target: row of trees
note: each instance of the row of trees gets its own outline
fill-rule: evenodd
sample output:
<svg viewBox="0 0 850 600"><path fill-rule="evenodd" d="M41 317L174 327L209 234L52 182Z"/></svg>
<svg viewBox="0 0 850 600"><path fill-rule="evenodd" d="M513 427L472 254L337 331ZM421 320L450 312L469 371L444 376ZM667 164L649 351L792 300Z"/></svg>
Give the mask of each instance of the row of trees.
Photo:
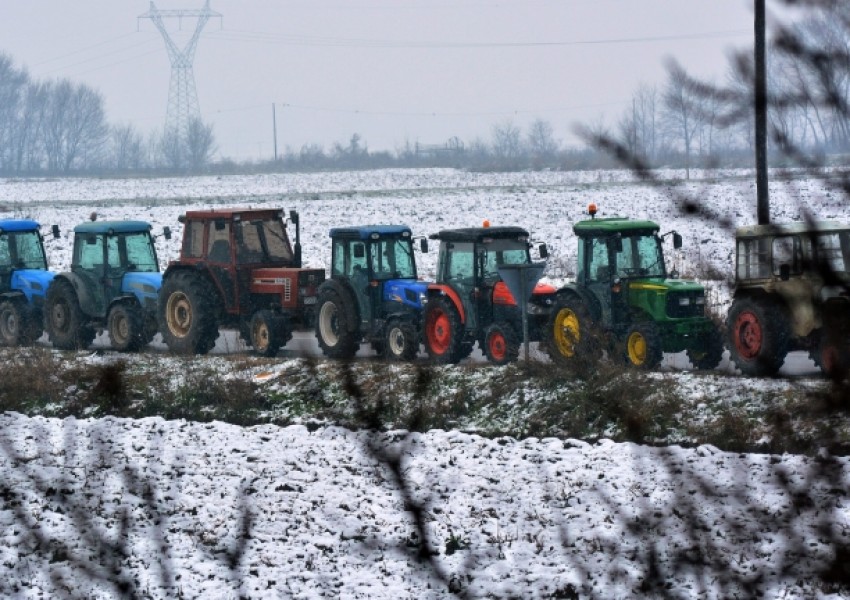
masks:
<svg viewBox="0 0 850 600"><path fill-rule="evenodd" d="M117 171L136 170L150 167L170 169L199 169L208 163L215 149L212 127L198 120L191 123L185 138L173 132L155 132L146 137L131 125L112 125L107 122L103 94L84 84L76 84L68 79L41 81L32 79L26 70L17 68L11 57L0 53L0 174L64 173L101 170Z"/></svg>

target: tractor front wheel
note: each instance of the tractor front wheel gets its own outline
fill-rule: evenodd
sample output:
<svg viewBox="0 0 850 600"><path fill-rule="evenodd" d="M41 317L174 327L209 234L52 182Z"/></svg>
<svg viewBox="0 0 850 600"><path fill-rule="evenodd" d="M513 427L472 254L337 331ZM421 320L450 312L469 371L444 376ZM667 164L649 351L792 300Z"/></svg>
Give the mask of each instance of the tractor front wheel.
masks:
<svg viewBox="0 0 850 600"><path fill-rule="evenodd" d="M18 300L6 300L0 303L0 343L7 346L29 345L36 339L41 336L41 330L29 315L23 302Z"/></svg>
<svg viewBox="0 0 850 600"><path fill-rule="evenodd" d="M439 364L453 364L460 361L463 346L462 341L463 326L458 311L450 299L445 296L437 296L427 304L424 316L424 335L426 349L431 360Z"/></svg>
<svg viewBox="0 0 850 600"><path fill-rule="evenodd" d="M45 302L45 322L50 340L56 348L67 350L84 349L88 347L94 339L95 335L94 329L87 324L85 316L81 308L74 288L67 280L59 279L52 282L47 291Z"/></svg>
<svg viewBox="0 0 850 600"><path fill-rule="evenodd" d="M144 321L139 310L135 307L124 304L117 304L110 310L107 322L107 328L113 349L123 352L130 352L139 350L144 344L145 333L144 328Z"/></svg>
<svg viewBox="0 0 850 600"><path fill-rule="evenodd" d="M729 337L730 358L744 375L757 376L771 376L776 374L782 365L789 349L789 334L787 322L783 313L777 306L747 298L734 300L727 317L727 330Z"/></svg>
<svg viewBox="0 0 850 600"><path fill-rule="evenodd" d="M628 328L624 340L624 350L623 357L627 365L633 367L644 370L649 370L659 366L663 356L661 338L654 323L645 322L634 324Z"/></svg>
<svg viewBox="0 0 850 600"><path fill-rule="evenodd" d="M503 365L517 360L519 352L519 343L518 338L514 329L509 323L502 322L492 324L486 329L484 337L484 352L488 360L497 365Z"/></svg>
<svg viewBox="0 0 850 600"><path fill-rule="evenodd" d="M384 355L388 361L412 361L418 352L419 346L415 327L408 321L395 318L390 320L387 326L384 347Z"/></svg>
<svg viewBox="0 0 850 600"><path fill-rule="evenodd" d="M584 303L574 296L561 296L555 302L545 330L545 347L552 361L562 365L593 364L601 357L601 350L598 338L598 332L593 330L592 319Z"/></svg>
<svg viewBox="0 0 850 600"><path fill-rule="evenodd" d="M272 357L276 355L280 349L292 336L285 317L278 315L269 310L259 310L252 316L249 328L250 332L250 342L257 354L261 356Z"/></svg>
<svg viewBox="0 0 850 600"><path fill-rule="evenodd" d="M323 352L327 357L349 359L355 355L359 345L359 340L352 324L348 322L349 318L342 300L337 291L330 287L320 290L317 305L316 337Z"/></svg>
<svg viewBox="0 0 850 600"><path fill-rule="evenodd" d="M838 339L832 335L823 332L819 335L817 346L810 353L810 357L815 363L829 378L840 381L844 379L850 369L850 343L845 339Z"/></svg>
<svg viewBox="0 0 850 600"><path fill-rule="evenodd" d="M164 341L171 351L181 354L205 354L213 347L218 336L218 315L217 292L203 276L193 272L179 271L165 278L159 294L157 313L160 331Z"/></svg>
<svg viewBox="0 0 850 600"><path fill-rule="evenodd" d="M706 332L700 341L701 345L697 348L689 348L686 352L689 359L693 367L698 370L708 370L716 368L721 361L724 348L722 335L717 328L712 326L710 330Z"/></svg>

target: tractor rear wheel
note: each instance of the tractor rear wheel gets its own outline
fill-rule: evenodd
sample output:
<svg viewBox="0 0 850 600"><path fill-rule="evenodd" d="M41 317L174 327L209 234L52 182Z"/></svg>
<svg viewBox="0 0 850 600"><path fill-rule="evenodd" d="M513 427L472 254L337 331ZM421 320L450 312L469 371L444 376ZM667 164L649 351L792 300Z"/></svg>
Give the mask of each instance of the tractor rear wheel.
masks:
<svg viewBox="0 0 850 600"><path fill-rule="evenodd" d="M790 335L787 322L783 313L776 305L758 301L748 298L734 300L727 317L728 347L731 359L743 374L753 376L771 376L776 374L782 365L789 349L789 341Z"/></svg>
<svg viewBox="0 0 850 600"><path fill-rule="evenodd" d="M445 296L437 296L427 304L424 315L424 335L426 350L431 360L439 364L453 364L460 361L463 350L462 336L463 332L463 326L458 311L450 299Z"/></svg>
<svg viewBox="0 0 850 600"><path fill-rule="evenodd" d="M107 328L113 349L123 352L130 352L139 350L144 344L145 333L144 328L144 319L137 308L126 304L117 304L110 310L107 321Z"/></svg>
<svg viewBox="0 0 850 600"><path fill-rule="evenodd" d="M31 344L34 340L41 336L41 330L29 315L26 307L21 300L6 300L0 303L0 343L7 346L22 346Z"/></svg>
<svg viewBox="0 0 850 600"><path fill-rule="evenodd" d="M50 340L56 348L67 350L84 349L88 347L95 338L95 330L87 324L87 320L80 306L75 290L69 282L63 279L52 281L47 292L45 302L45 322Z"/></svg>
<svg viewBox="0 0 850 600"><path fill-rule="evenodd" d="M598 361L601 356L601 350L598 338L598 333L594 330L589 311L583 302L574 296L562 296L557 298L551 312L545 331L545 346L548 353L553 362L563 365L590 365Z"/></svg>
<svg viewBox="0 0 850 600"><path fill-rule="evenodd" d="M383 345L385 359L392 361L410 361L414 359L419 349L419 344L416 333L415 327L408 321L395 318L390 320L386 328L386 332L385 341Z"/></svg>
<svg viewBox="0 0 850 600"><path fill-rule="evenodd" d="M205 354L213 347L218 336L218 294L211 284L199 274L187 271L178 271L164 280L160 291L157 312L160 331L164 341L171 351L181 354Z"/></svg>
<svg viewBox="0 0 850 600"><path fill-rule="evenodd" d="M276 355L280 349L292 336L285 317L276 314L270 310L260 310L253 314L250 323L250 342L254 349L254 352L261 356L272 357Z"/></svg>
<svg viewBox="0 0 850 600"><path fill-rule="evenodd" d="M623 357L627 365L633 367L644 370L649 370L659 366L663 356L661 338L654 323L648 322L634 323L627 329L624 341L624 348Z"/></svg>
<svg viewBox="0 0 850 600"><path fill-rule="evenodd" d="M331 287L320 289L317 304L316 337L323 352L327 357L349 359L355 355L359 347L359 340L354 324L348 322L349 318L342 299L337 291Z"/></svg>
<svg viewBox="0 0 850 600"><path fill-rule="evenodd" d="M708 370L716 368L720 363L724 349L722 336L720 332L716 327L713 327L702 336L700 347L687 349L686 353L693 367L698 370Z"/></svg>
<svg viewBox="0 0 850 600"><path fill-rule="evenodd" d="M512 326L506 322L498 322L490 325L485 331L484 340L484 352L488 360L497 365L504 365L510 362L517 360L519 353L519 344L518 337Z"/></svg>

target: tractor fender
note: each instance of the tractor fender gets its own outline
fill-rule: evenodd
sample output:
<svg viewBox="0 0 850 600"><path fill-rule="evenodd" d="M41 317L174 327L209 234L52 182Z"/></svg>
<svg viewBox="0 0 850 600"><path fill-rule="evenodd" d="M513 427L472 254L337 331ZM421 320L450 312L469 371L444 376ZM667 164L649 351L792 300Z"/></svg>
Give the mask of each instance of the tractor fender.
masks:
<svg viewBox="0 0 850 600"><path fill-rule="evenodd" d="M83 313L88 317L105 317L105 314L92 314L90 311L92 307L98 306L97 299L91 287L87 286L85 280L79 274L72 272L62 272L55 276L51 285L61 280L69 282L72 286L77 296L78 302Z"/></svg>
<svg viewBox="0 0 850 600"><path fill-rule="evenodd" d="M593 320L599 322L602 316L602 312L597 299L591 292L583 287L576 284L568 284L557 290L555 294L556 298L571 296L576 298L586 306Z"/></svg>
<svg viewBox="0 0 850 600"><path fill-rule="evenodd" d="M324 281L319 287L317 291L320 296L325 289L332 289L343 301L342 307L346 314L346 321L349 325L350 331L357 331L360 327L360 321L359 306L356 299L355 293L350 283L343 280L331 278Z"/></svg>
<svg viewBox="0 0 850 600"><path fill-rule="evenodd" d="M46 291L54 277L54 273L50 271L31 269L17 269L12 272L10 283L11 289L23 293L26 297L27 302L33 302L37 297L43 300L46 294Z"/></svg>
<svg viewBox="0 0 850 600"><path fill-rule="evenodd" d="M461 299L457 292L448 285L435 283L428 285L428 296L431 297L442 295L448 296L455 306L460 316L461 324L465 324L465 313Z"/></svg>

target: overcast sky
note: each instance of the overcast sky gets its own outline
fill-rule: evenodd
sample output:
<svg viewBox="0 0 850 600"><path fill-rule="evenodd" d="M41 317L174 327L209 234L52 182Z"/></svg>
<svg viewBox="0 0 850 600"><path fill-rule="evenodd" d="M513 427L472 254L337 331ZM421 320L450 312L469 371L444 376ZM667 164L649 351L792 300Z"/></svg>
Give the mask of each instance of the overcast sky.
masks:
<svg viewBox="0 0 850 600"><path fill-rule="evenodd" d="M551 121L559 140L571 143L576 122L615 121L630 104L631 95L641 83L662 84L665 77L665 60L672 56L693 73L719 79L725 75L729 50L752 47L753 0L211 0L211 8L223 15L206 23L194 59L195 80L203 121L213 124L220 156L237 159L270 158L273 153L272 104L276 104L278 151L314 142L329 150L336 141L346 144L353 133L358 132L371 150L394 150L413 143L438 144L455 135L468 143L476 137L489 142L493 125L511 120L523 130L535 117ZM145 133L164 126L171 67L162 37L150 19L137 19L151 7L143 0L5 0L0 8L0 48L36 79L66 78L92 86L103 94L110 123L132 124ZM166 20L174 40L181 49L195 29L195 19ZM204 0L157 0L160 9L201 9Z"/></svg>

